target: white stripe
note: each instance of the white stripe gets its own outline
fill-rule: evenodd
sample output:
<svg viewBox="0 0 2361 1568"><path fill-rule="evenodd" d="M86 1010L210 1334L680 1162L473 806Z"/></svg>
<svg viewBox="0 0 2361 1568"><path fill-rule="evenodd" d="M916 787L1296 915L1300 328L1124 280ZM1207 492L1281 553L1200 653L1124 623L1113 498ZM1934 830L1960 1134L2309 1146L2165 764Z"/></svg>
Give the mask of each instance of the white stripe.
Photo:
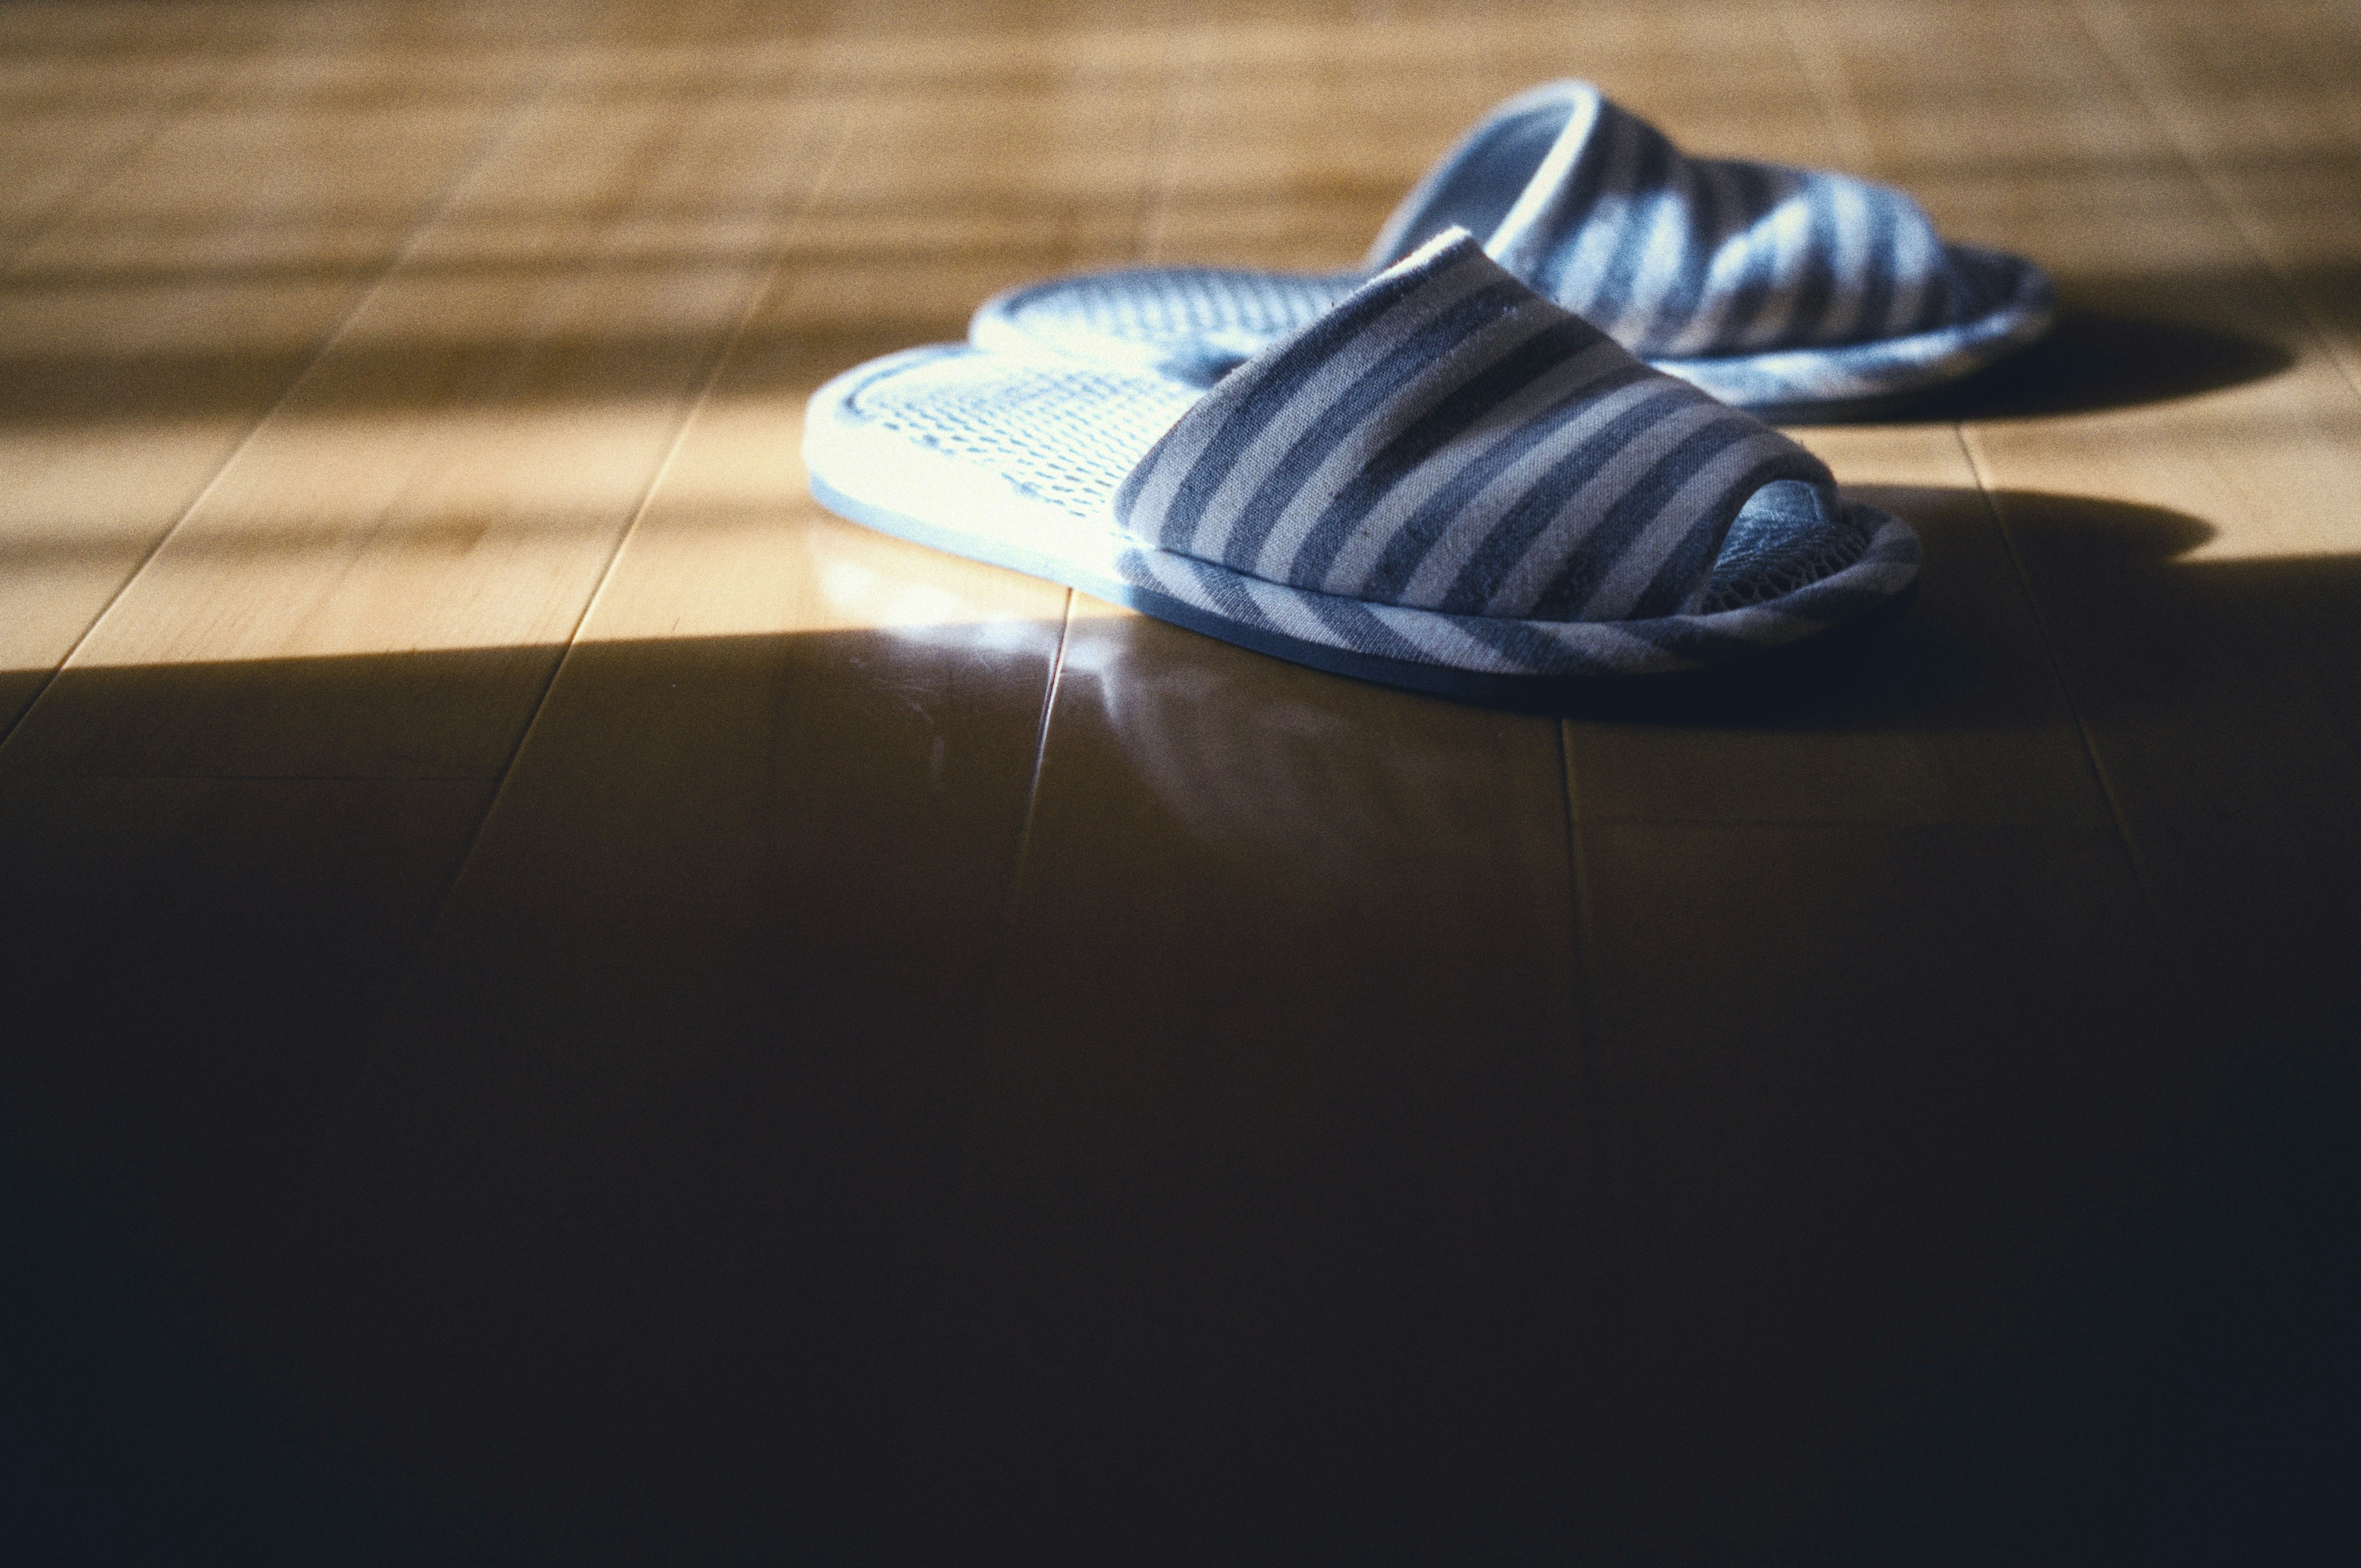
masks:
<svg viewBox="0 0 2361 1568"><path fill-rule="evenodd" d="M1830 266L1836 291L1815 340L1824 343L1841 343L1859 332L1865 302L1864 276L1875 248L1872 240L1877 230L1876 214L1861 188L1849 180L1829 181L1825 187L1836 237Z"/></svg>
<svg viewBox="0 0 2361 1568"><path fill-rule="evenodd" d="M1366 467L1380 447L1434 405L1540 333L1565 318L1558 312L1533 299L1462 339L1435 362L1420 367L1401 395L1381 400L1336 445L1282 508L1276 525L1258 553L1252 569L1263 577L1284 578L1296 552L1329 500Z"/></svg>
<svg viewBox="0 0 2361 1568"><path fill-rule="evenodd" d="M1153 580L1151 586L1168 597L1219 615L1226 616L1192 570L1181 558L1150 546L1140 546L1137 555Z"/></svg>
<svg viewBox="0 0 2361 1568"><path fill-rule="evenodd" d="M1929 225L1920 221L1915 209L1894 214L1897 231L1893 261L1897 281L1880 335L1892 336L1912 330L1937 268L1947 261Z"/></svg>
<svg viewBox="0 0 2361 1568"><path fill-rule="evenodd" d="M1478 463L1502 441L1512 438L1532 417L1630 362L1628 353L1611 342L1601 342L1560 363L1518 393L1498 404L1458 437L1404 477L1352 532L1320 585L1327 592L1356 596L1368 590L1368 581L1394 538L1425 503L1466 468ZM1470 510L1478 508L1488 489L1469 499Z"/></svg>
<svg viewBox="0 0 2361 1568"><path fill-rule="evenodd" d="M1687 258L1684 243L1688 214L1697 204L1696 176L1691 167L1676 154L1672 177L1653 205L1627 298L1616 304L1612 324L1603 317L1591 318L1620 343L1637 344L1653 324L1674 284L1682 277Z"/></svg>
<svg viewBox="0 0 2361 1568"><path fill-rule="evenodd" d="M1739 190L1730 164L1717 161L1698 166L1700 181L1713 183L1724 227L1709 240L1710 254L1702 260L1706 277L1697 308L1689 322L1678 329L1658 352L1670 358L1697 353L1714 345L1736 290L1753 258L1744 225L1733 229L1728 225L1738 217Z"/></svg>
<svg viewBox="0 0 2361 1568"><path fill-rule="evenodd" d="M1435 539L1427 554L1398 597L1400 602L1433 607L1441 604L1470 555L1513 501L1527 493L1552 468L1588 438L1629 411L1650 401L1668 398L1686 402L1696 395L1677 382L1652 378L1632 383L1604 396L1552 437L1503 471L1468 500L1460 516Z"/></svg>
<svg viewBox="0 0 2361 1568"><path fill-rule="evenodd" d="M1739 346L1758 347L1779 340L1786 333L1795 315L1800 277L1813 242L1812 214L1807 182L1798 181L1783 195L1754 230L1755 242L1771 253L1770 289L1763 309L1741 337Z"/></svg>
<svg viewBox="0 0 2361 1568"><path fill-rule="evenodd" d="M1585 215L1564 212L1571 176L1602 118L1602 101L1595 89L1580 83L1581 92L1565 105L1566 119L1553 145L1485 246L1488 255L1521 278L1532 278L1550 249L1570 225Z"/></svg>
<svg viewBox="0 0 2361 1568"><path fill-rule="evenodd" d="M1309 641L1337 647L1348 646L1339 635L1307 606L1301 589L1273 584L1240 574L1236 580L1246 595L1284 633Z"/></svg>
<svg viewBox="0 0 2361 1568"><path fill-rule="evenodd" d="M1525 630L1558 646L1627 671L1683 667L1693 662L1672 655L1654 643L1609 624L1574 621L1527 621L1519 623Z"/></svg>
<svg viewBox="0 0 2361 1568"><path fill-rule="evenodd" d="M1456 666L1502 674L1532 673L1532 666L1469 634L1454 619L1433 611L1400 607L1372 605L1367 607L1377 620L1440 663Z"/></svg>
<svg viewBox="0 0 2361 1568"><path fill-rule="evenodd" d="M1718 402L1700 399L1667 414L1612 456L1592 479L1565 499L1530 541L1522 556L1499 577L1485 606L1485 613L1505 616L1529 616L1542 593L1569 560L1587 548L1599 521L1676 445L1693 433L1723 418L1742 418Z"/></svg>
<svg viewBox="0 0 2361 1568"><path fill-rule="evenodd" d="M1612 137L1608 169L1588 212L1581 215L1576 243L1565 264L1556 272L1555 295L1559 302L1587 318L1598 302L1595 297L1630 214L1630 196L1633 170L1642 138L1630 116L1619 113L1602 116L1601 128Z"/></svg>
<svg viewBox="0 0 2361 1568"><path fill-rule="evenodd" d="M1697 521L1729 499L1725 491L1741 475L1767 456L1778 455L1788 444L1766 429L1743 438L1712 459L1671 496L1604 577L1575 618L1585 620L1625 619L1632 613L1640 597ZM1705 587L1710 569L1709 557L1682 607L1688 608ZM1730 507L1732 521L1740 508Z"/></svg>
<svg viewBox="0 0 2361 1568"><path fill-rule="evenodd" d="M1222 560L1232 528L1246 502L1291 445L1337 400L1351 391L1385 356L1433 318L1496 279L1495 269L1472 246L1466 256L1418 282L1411 291L1358 329L1303 382L1246 443L1204 507L1188 551L1208 560ZM1239 386L1237 396L1217 410L1208 406L1221 392L1220 387L1200 407L1207 416L1204 433L1185 463L1173 466L1172 490L1207 446L1235 404L1257 391L1267 377ZM1137 515L1163 518L1165 506Z"/></svg>

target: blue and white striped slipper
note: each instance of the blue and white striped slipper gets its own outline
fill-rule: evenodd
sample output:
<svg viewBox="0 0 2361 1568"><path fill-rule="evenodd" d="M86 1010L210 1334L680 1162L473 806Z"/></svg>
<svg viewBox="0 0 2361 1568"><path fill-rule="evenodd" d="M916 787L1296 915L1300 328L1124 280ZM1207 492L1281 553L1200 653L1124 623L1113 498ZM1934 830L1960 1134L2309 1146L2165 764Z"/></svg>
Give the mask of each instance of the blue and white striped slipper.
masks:
<svg viewBox="0 0 2361 1568"><path fill-rule="evenodd" d="M1209 384L1449 225L1467 228L1507 269L1649 361L1738 406L1781 417L1871 412L1963 376L2038 338L2052 320L2052 291L2041 269L2015 256L1941 241L1925 213L1901 192L1839 174L1683 156L1662 133L1580 82L1537 87L1499 106L1412 190L1378 235L1363 271L1324 277L1180 267L1105 272L1023 286L988 300L970 325L974 345L1004 351L1053 351Z"/></svg>
<svg viewBox="0 0 2361 1568"><path fill-rule="evenodd" d="M1541 298L1453 229L1344 297L1202 393L1158 375L941 345L884 356L834 378L812 398L804 444L815 496L841 515L896 535L1060 581L1219 638L1307 664L1412 688L1507 700L1609 676L1688 670L1801 639L1890 602L1916 580L1919 545L1897 519L1839 498L1826 466L1783 434L1641 362L1590 324Z"/></svg>

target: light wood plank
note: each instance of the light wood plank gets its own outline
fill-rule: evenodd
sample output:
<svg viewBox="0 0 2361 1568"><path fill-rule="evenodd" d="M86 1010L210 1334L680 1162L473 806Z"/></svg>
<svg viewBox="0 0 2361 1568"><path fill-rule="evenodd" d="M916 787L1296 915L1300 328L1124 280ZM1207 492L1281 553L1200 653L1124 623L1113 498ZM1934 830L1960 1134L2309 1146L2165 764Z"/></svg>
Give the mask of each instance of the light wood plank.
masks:
<svg viewBox="0 0 2361 1568"><path fill-rule="evenodd" d="M512 82L456 107L311 104L301 91L305 56L265 54L186 114L19 257L0 292L0 466L8 475L0 518L0 724L9 724L324 346L414 229L520 108ZM276 102L249 103L256 82L280 80L291 90Z"/></svg>
<svg viewBox="0 0 2361 1568"><path fill-rule="evenodd" d="M2352 258L2361 251L2361 221L2349 196L2361 178L2361 35L2347 7L2235 5L2202 11L2170 5L2135 7L2097 0L2074 6L2076 15L2178 151L2186 156L2328 346L2349 383L2361 389L2361 291L2356 290Z"/></svg>
<svg viewBox="0 0 2361 1568"><path fill-rule="evenodd" d="M0 35L0 113L6 116L6 133L0 139L0 269L105 178L206 92L259 41L242 28L226 27L197 36L109 9L93 8L75 12L71 30L46 38L26 27L23 10L11 14L9 32ZM157 39L158 30L184 36Z"/></svg>
<svg viewBox="0 0 2361 1568"><path fill-rule="evenodd" d="M82 772L498 776L712 359L766 271L742 249L743 230L785 214L819 169L843 105L823 94L687 109L673 104L611 105L594 95L549 101L430 225L123 595L11 743L12 766ZM462 691L408 685L396 664L375 698L306 690L303 660L414 649L506 649L507 684ZM151 668L150 706L84 702L79 671ZM285 687L224 694L204 673L227 662L259 662L291 674ZM741 240L707 262L699 247L715 231Z"/></svg>

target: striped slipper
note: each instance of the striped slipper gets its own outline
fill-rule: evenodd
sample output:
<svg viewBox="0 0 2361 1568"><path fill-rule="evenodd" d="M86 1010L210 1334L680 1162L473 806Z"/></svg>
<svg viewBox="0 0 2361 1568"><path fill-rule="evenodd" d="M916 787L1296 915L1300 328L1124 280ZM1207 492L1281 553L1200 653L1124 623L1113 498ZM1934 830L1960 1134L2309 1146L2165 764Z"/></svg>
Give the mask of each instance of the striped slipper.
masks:
<svg viewBox="0 0 2361 1568"><path fill-rule="evenodd" d="M1902 192L1839 174L1683 156L1663 134L1581 82L1561 82L1533 89L1499 106L1416 186L1384 226L1362 271L1325 276L1178 268L1111 271L1025 286L988 300L972 321L971 341L999 351L1054 351L1208 385L1447 226L1466 227L1510 271L1644 358L1733 404L1776 417L1841 417L1874 411L1963 376L2039 337L2052 319L2052 291L2043 272L2023 258L1940 240L1924 212Z"/></svg>
<svg viewBox="0 0 2361 1568"><path fill-rule="evenodd" d="M1296 662L1401 686L1500 700L1544 699L1569 685L1712 664L1807 636L1889 602L1916 580L1919 545L1898 520L1840 498L1825 466L1785 436L1658 371L1506 273L1465 231L1452 230L1359 287L1202 393L1160 376L940 345L889 356L837 377L812 398L804 444L815 496L841 515L902 537L1062 582L1216 637Z"/></svg>

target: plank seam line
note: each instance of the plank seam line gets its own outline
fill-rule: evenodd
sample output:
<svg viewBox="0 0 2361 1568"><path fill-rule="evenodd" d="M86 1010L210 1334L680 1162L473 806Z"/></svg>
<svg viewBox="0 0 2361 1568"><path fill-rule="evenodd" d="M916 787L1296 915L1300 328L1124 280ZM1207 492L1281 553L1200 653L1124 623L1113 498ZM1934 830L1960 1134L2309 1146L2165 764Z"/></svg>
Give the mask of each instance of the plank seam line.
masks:
<svg viewBox="0 0 2361 1568"><path fill-rule="evenodd" d="M1018 832L1008 864L1007 884L978 985L978 1001L964 1071L959 1126L951 1148L956 1172L944 1197L947 1214L954 1223L965 1194L972 1189L977 1157L975 1137L977 1081L1016 937L1017 920L1055 712L1060 696L1074 615L1075 590L1068 587L1063 598L1059 635L1045 684ZM1193 119L1193 110L1175 107L1175 98L1202 80L1194 36L1183 34L1177 6L1161 11L1158 24L1168 30L1162 59L1169 78L1139 187L1130 253L1136 260L1148 258L1160 243L1163 217L1171 199L1182 142L1180 127ZM1184 60L1184 35L1191 42Z"/></svg>
<svg viewBox="0 0 2361 1568"><path fill-rule="evenodd" d="M154 540L66 652L49 669L0 737L3 749L32 717L60 676L115 613L134 585L218 488L228 473L317 371L363 312L379 296L430 229L477 176L516 138L534 111L553 93L568 67L566 62L553 62L541 82L521 100L506 123L487 140L480 153L454 173L407 233L375 277L298 372L225 455L181 512Z"/></svg>
<svg viewBox="0 0 2361 1568"><path fill-rule="evenodd" d="M2237 234L2242 244L2279 287L2314 341L2355 396L2361 399L2361 375L2301 286L2281 265L2243 206L2177 127L2173 117L2164 113L2150 82L2126 56L2124 45L2092 22L2089 0L2068 0L2077 27L2090 38L2105 64Z"/></svg>
<svg viewBox="0 0 2361 1568"><path fill-rule="evenodd" d="M950 1175L941 1199L945 1223L956 1229L961 1206L975 1184L975 1098L985 1050L992 1040L992 1019L999 1011L1001 982L1008 972L1008 954L1016 949L1017 905L1025 887L1025 859L1032 850L1033 809L1041 799L1041 773L1049 763L1049 722L1058 707L1058 692L1065 688L1065 641L1074 627L1074 589L1066 588L1065 609L1058 620L1058 650L1049 663L1049 679L1041 686L1041 721L1034 729L1032 773L1025 781L1025 814L1017 824L1017 844L1008 859L1008 892L1001 900L1001 916L992 930L992 946L975 986L977 1005L959 1080L959 1124L950 1142Z"/></svg>
<svg viewBox="0 0 2361 1568"><path fill-rule="evenodd" d="M1196 101L1191 91L1204 81L1206 48L1197 32L1185 30L1174 12L1167 11L1164 24L1174 30L1168 35L1164 59L1171 80L1160 99L1153 143L1137 195L1137 236L1132 252L1135 261L1148 263L1160 259L1187 137L1197 120Z"/></svg>
<svg viewBox="0 0 2361 1568"><path fill-rule="evenodd" d="M1135 260L1150 260L1161 241L1164 219L1172 199L1186 127L1197 118L1191 92L1203 84L1206 46L1201 32L1188 29L1177 6L1164 11L1161 24L1169 29L1162 59L1170 82L1162 95L1151 147L1142 173L1131 253ZM1064 594L1059 639L1046 683L1021 820L992 954L981 987L986 1013L978 1028L986 1028L1004 963L1014 941L1024 872L1035 828L1039 793L1073 619L1075 591L1069 587Z"/></svg>
<svg viewBox="0 0 2361 1568"><path fill-rule="evenodd" d="M1004 951L1014 932L1016 912L1024 867L1029 850L1055 707L1062 684L1062 674L1071 624L1074 589L1065 589L1059 638L1045 685L1026 795L1025 806L1009 872L1009 890L1003 903L998 947ZM984 992L989 996L995 982L1001 952L995 952L993 968L996 974L986 976Z"/></svg>
<svg viewBox="0 0 2361 1568"><path fill-rule="evenodd" d="M1774 23L1821 121L1829 135L1839 165L1864 175L1872 164L1868 141L1861 130L1858 114L1850 112L1849 97L1840 71L1819 52L1806 50L1796 33L1795 0L1789 0L1774 12ZM1814 11L1819 35L1829 31L1824 16Z"/></svg>
<svg viewBox="0 0 2361 1568"><path fill-rule="evenodd" d="M1001 989L1015 944L1025 864L1029 855L1053 717L1060 694L1073 617L1074 589L1065 589L1059 637L1045 684L1037 729L1036 742L1016 840L1010 858L1006 887L977 989L979 1000L963 1070L960 1124L951 1150L957 1172L945 1197L948 1212L955 1216L974 1175L977 1080L994 1014L998 1014Z"/></svg>
<svg viewBox="0 0 2361 1568"><path fill-rule="evenodd" d="M1620 1165L1603 1089L1605 1080L1597 1000L1600 987L1597 971L1596 905L1580 830L1582 823L1573 755L1573 720L1561 718L1556 723L1562 800L1576 949L1569 966L1569 997L1576 1035L1572 1055L1575 1102L1573 1135L1585 1152L1577 1158L1604 1210L1613 1212Z"/></svg>
<svg viewBox="0 0 2361 1568"><path fill-rule="evenodd" d="M1151 148L1145 160L1134 218L1135 234L1130 252L1135 260L1150 259L1160 239L1162 219L1171 199L1182 142L1181 127L1194 120L1193 107L1178 102L1202 81L1202 42L1195 33L1183 31L1177 10L1168 8L1161 18L1168 32L1162 56L1170 82L1162 94ZM1009 865L1007 887L994 931L993 950L979 985L983 1014L976 1021L979 1036L988 1029L1005 965L1014 943L1024 874L1037 820L1038 797L1072 625L1075 591L1070 587L1064 592L1059 636L1045 685L1016 841Z"/></svg>
<svg viewBox="0 0 2361 1568"><path fill-rule="evenodd" d="M336 1111L324 1118L313 1161L315 1169L325 1164L338 1130L349 1122L372 1067L385 1046L380 1035L390 1014L413 984L435 935L447 919L453 899L511 784L516 764L544 717L548 697L577 650L579 631L606 593L616 565L650 508L695 422L747 330L771 299L790 251L790 240L832 177L873 96L868 96L837 136L818 173L784 214L773 259L762 277L750 288L747 302L711 355L694 395L686 401L664 454L642 489L564 645L497 773L486 776L491 784L482 808L402 959L395 966L378 1008L358 1031L365 1041Z"/></svg>
<svg viewBox="0 0 2361 1568"><path fill-rule="evenodd" d="M693 395L685 400L663 453L602 564L597 581L566 634L561 653L554 663L497 773L491 795L453 864L406 969L413 969L447 916L450 904L511 784L517 763L539 727L551 695L579 649L579 634L609 589L617 566L672 469L699 413L705 409L746 333L774 296L795 235L834 174L867 106L868 100L840 127L817 174L784 214L772 261L750 289L745 305L708 356Z"/></svg>
<svg viewBox="0 0 2361 1568"><path fill-rule="evenodd" d="M2078 741L2107 806L2115 839L2130 865L2154 934L2161 938L2165 928L2161 896L2136 846L2124 803L2090 730L2088 720L2069 680L2048 615L2034 587L2032 576L1999 502L1992 477L1981 458L1964 423L1953 425L1954 437L1977 482L1977 486L2034 620L2052 676L2072 718Z"/></svg>

